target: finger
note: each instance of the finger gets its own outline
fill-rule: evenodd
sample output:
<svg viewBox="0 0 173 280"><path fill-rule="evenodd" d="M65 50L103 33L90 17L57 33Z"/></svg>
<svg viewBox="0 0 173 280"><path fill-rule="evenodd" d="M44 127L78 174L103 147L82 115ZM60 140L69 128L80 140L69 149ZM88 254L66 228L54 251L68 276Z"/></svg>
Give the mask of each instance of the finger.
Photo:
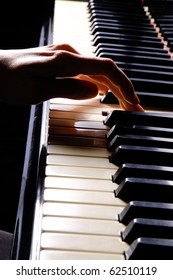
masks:
<svg viewBox="0 0 173 280"><path fill-rule="evenodd" d="M91 81L95 83L99 89L99 92L104 93L106 93L109 88L114 93L117 98L120 98L120 95L123 100L124 98L124 97L121 92L119 88L113 84L112 83L111 88L109 83L107 79L106 81L106 76L105 78L102 76L92 76L92 77L84 75L78 75L80 79ZM79 52L71 46L67 44L62 44L64 45L53 45L53 49L60 50L64 50L77 54L79 54ZM125 74L121 69L119 69L123 76L125 75L125 79L129 79L128 78ZM139 98L138 98L135 93L136 103L139 103ZM140 110L143 110L142 106ZM131 84L132 86L133 89L133 85ZM108 84L109 86L109 87L107 86ZM131 81L129 82L131 83Z"/></svg>
<svg viewBox="0 0 173 280"><path fill-rule="evenodd" d="M137 111L144 112L144 110L140 104L131 104L125 100L124 99L122 95L117 86L116 91L116 97L119 96L119 102L122 109L130 111ZM96 82L96 79L100 80L98 81L102 80L102 82L106 79L105 77L101 77L97 78L94 76L95 79L92 79L91 77L83 75L79 75L78 79L79 78L87 81L91 81L94 82L98 87L99 92L100 90L99 86L103 87L102 89L104 89L103 93L105 93L108 89L106 86L105 88L104 85L98 82ZM112 88L109 88L113 91L114 90L115 92L115 87L116 86L112 85ZM105 81L104 83L106 83Z"/></svg>
<svg viewBox="0 0 173 280"><path fill-rule="evenodd" d="M92 76L92 78L89 76L84 75L80 75L76 77L78 77L84 80L92 81L94 83L98 86L99 93L100 92L105 94L108 90L108 88L104 85L108 84L107 78L103 76ZM124 97L118 87L110 83L110 87L109 88L119 101L121 107L125 110L127 110L127 108L132 108L132 103L130 107L130 103L125 100ZM124 105L124 104L129 103L126 105ZM123 101L124 103L123 105ZM99 81L101 82L98 82Z"/></svg>
<svg viewBox="0 0 173 280"><path fill-rule="evenodd" d="M112 88L110 87L111 90L115 92L115 88L116 88L116 92L115 95L119 100L120 105L122 109L130 111L139 111L143 112L145 110L138 104L131 104L125 100L124 99L121 93L118 88L113 85L112 84ZM79 75L77 78L81 79L95 83L98 87L99 92L104 93L106 93L108 89L107 87L100 83L96 81L96 77L94 75L95 79L92 79L91 77L83 75ZM102 82L104 81L104 83L105 84L107 83L104 80L106 79L105 77L99 77L98 80L102 80Z"/></svg>
<svg viewBox="0 0 173 280"><path fill-rule="evenodd" d="M41 97L42 101L53 98L57 98L58 97L74 99L80 100L89 99L95 97L98 93L98 89L96 85L90 82L86 81L77 80L77 79L66 78L64 79L48 79L44 85L41 93Z"/></svg>
<svg viewBox="0 0 173 280"><path fill-rule="evenodd" d="M101 81L104 86L105 84L106 88L111 90L113 94L117 97L119 101L122 100L126 101L125 100L125 99L119 87L109 81L107 77L103 76L99 76L93 75L95 76L92 76L94 81L97 81L101 83ZM106 85L110 85L109 86L108 88Z"/></svg>
<svg viewBox="0 0 173 280"><path fill-rule="evenodd" d="M123 101L125 100L121 100L120 102L120 106L123 107L121 108L127 111L137 111L144 112L144 111L143 107L139 104L132 104L125 102Z"/></svg>
<svg viewBox="0 0 173 280"><path fill-rule="evenodd" d="M105 81L107 87L112 88L113 93L117 93L117 87L119 88L119 92L121 92L121 96L129 102L133 104L137 104L139 103L139 99L135 93L134 88L131 82L125 74L112 60L102 59L95 59L93 60L88 58L84 61L80 60L80 68L85 67L84 72L83 74L94 75L96 79L99 76L104 76L106 77Z"/></svg>
<svg viewBox="0 0 173 280"><path fill-rule="evenodd" d="M89 81L93 83L98 87L98 91L101 93L105 93L104 94L108 91L109 88L102 83L104 82L100 82L93 78L89 76L85 75L79 75L74 78L76 78L82 80L84 80Z"/></svg>
<svg viewBox="0 0 173 280"><path fill-rule="evenodd" d="M102 76L96 76L96 75L91 77L91 76L79 74L79 75L75 77L82 80L90 81L96 84L99 90L99 92L104 93L106 93L108 90L110 87L110 89L115 95L118 99L124 99L124 98L121 92L118 87L113 84L110 83L106 77ZM64 50L77 54L79 54L73 47L67 44L63 44L61 45L51 45L49 46L51 50ZM109 84L109 88L107 85Z"/></svg>
<svg viewBox="0 0 173 280"><path fill-rule="evenodd" d="M124 104L120 99L119 101L120 106L123 110L127 110L126 106L124 106Z"/></svg>
<svg viewBox="0 0 173 280"><path fill-rule="evenodd" d="M121 70L112 60L108 59L97 58L85 57L72 53L65 51L62 52L54 53L54 59L50 59L50 57L47 57L48 61L45 60L46 63L42 63L41 67L40 67L39 71L44 71L45 74L56 77L69 77L76 76L82 74L91 76L95 75L100 76L104 76L107 78L107 82L106 86L109 88L112 84L119 87L119 89L125 99L129 102L133 104L139 104L139 99L135 93L133 86L131 82L127 77Z"/></svg>

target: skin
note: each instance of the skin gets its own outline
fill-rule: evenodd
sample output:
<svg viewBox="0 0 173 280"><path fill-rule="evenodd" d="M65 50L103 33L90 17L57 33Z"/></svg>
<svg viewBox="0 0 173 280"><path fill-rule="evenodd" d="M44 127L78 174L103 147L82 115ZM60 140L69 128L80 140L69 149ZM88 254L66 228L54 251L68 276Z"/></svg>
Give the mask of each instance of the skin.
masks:
<svg viewBox="0 0 173 280"><path fill-rule="evenodd" d="M36 104L55 97L61 97L81 100L95 97L100 92L105 94L109 88L118 99L121 107L126 110L135 111L143 111L143 108L139 104L139 100L136 94L133 86L131 82L125 74L111 59L92 57L86 57L80 54L71 46L65 44L63 45L51 45L29 49L15 50L0 50L0 89L1 93L0 100L4 102L27 105L32 104Z"/></svg>

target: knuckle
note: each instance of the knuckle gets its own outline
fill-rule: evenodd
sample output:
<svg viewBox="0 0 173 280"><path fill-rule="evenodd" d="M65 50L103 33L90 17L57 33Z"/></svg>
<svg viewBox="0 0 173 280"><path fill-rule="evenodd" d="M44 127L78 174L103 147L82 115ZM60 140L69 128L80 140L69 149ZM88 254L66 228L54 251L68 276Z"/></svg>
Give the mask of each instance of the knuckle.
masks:
<svg viewBox="0 0 173 280"><path fill-rule="evenodd" d="M114 65L114 61L110 58L103 58L104 63L106 63L108 65Z"/></svg>
<svg viewBox="0 0 173 280"><path fill-rule="evenodd" d="M112 59L108 58L104 58L103 60L105 65L105 68L106 66L108 70L116 67L116 65L114 61Z"/></svg>
<svg viewBox="0 0 173 280"><path fill-rule="evenodd" d="M108 75L115 72L116 70L117 72L117 67L116 63L111 59L109 58L103 58L102 61L102 66L104 69L104 70Z"/></svg>
<svg viewBox="0 0 173 280"><path fill-rule="evenodd" d="M58 50L56 51L60 50L58 51L65 50L70 50L72 47L68 44L67 43L57 44L53 43L55 44L51 44L47 46L49 50L50 49L55 51Z"/></svg>
<svg viewBox="0 0 173 280"><path fill-rule="evenodd" d="M63 62L64 63L68 60L71 55L66 51L64 50L60 50L62 51L58 51L54 53L55 59Z"/></svg>
<svg viewBox="0 0 173 280"><path fill-rule="evenodd" d="M70 44L64 43L60 45L59 44L58 48L64 50L68 50L72 47L69 45Z"/></svg>
<svg viewBox="0 0 173 280"><path fill-rule="evenodd" d="M70 66L73 65L73 61L74 62L72 58L74 57L68 52L63 50L64 51L61 51L55 52L53 60L53 64L57 66L58 64L57 74L58 72L60 76L64 76L68 74L70 74L70 72L69 72L71 68Z"/></svg>

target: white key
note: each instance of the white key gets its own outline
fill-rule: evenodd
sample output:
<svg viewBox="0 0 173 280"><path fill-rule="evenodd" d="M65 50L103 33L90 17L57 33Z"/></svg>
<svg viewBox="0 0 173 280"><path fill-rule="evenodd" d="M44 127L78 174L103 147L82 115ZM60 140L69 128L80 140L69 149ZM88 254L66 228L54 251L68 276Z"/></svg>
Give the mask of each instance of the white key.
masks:
<svg viewBox="0 0 173 280"><path fill-rule="evenodd" d="M123 254L119 254L113 253L112 254L108 253L104 253L100 252L101 253L89 252L81 252L73 251L51 250L41 250L40 255L40 260L124 260L124 258Z"/></svg>
<svg viewBox="0 0 173 280"><path fill-rule="evenodd" d="M79 178L59 177L50 177L50 176L45 178L45 188L49 188L66 189L86 190L96 191L111 192L112 192L117 188L117 184L113 184L111 180L91 179L86 178L84 179Z"/></svg>
<svg viewBox="0 0 173 280"><path fill-rule="evenodd" d="M84 108L85 107L98 107L107 108L108 106L109 105L100 102L101 96L98 94L97 96L91 99L81 100L74 100L63 98L57 98L51 99L50 104L50 105L55 104L68 105L66 104L70 105L77 106L79 107L80 106ZM112 108L112 105L111 106Z"/></svg>
<svg viewBox="0 0 173 280"><path fill-rule="evenodd" d="M72 146L54 145L48 145L48 149L47 150L48 154L58 154L78 156L87 156L87 157L91 156L92 157L96 157L101 158L99 157L107 158L110 154L110 153L107 149L103 148L84 147Z"/></svg>
<svg viewBox="0 0 173 280"><path fill-rule="evenodd" d="M79 167L77 166L86 167L93 167L93 168L97 166L97 168L109 168L115 170L115 165L111 164L107 158L103 158L91 157L73 156L63 155L48 155L47 158L47 164L50 165L63 165L74 166Z"/></svg>
<svg viewBox="0 0 173 280"><path fill-rule="evenodd" d="M118 220L118 215L123 209L124 208L120 206L102 205L83 204L77 203L78 204L68 203L64 203L58 202L60 203L52 202L45 202L43 205L43 215L48 216L53 216L74 217L79 217L84 218L99 219L114 220Z"/></svg>
<svg viewBox="0 0 173 280"><path fill-rule="evenodd" d="M82 113L74 112L65 112L61 111L61 112L54 110L50 110L50 114L49 115L51 119L61 119L78 120L82 120L102 122L105 118L105 116L103 116L100 114L93 114L85 113L85 114L81 112Z"/></svg>
<svg viewBox="0 0 173 280"><path fill-rule="evenodd" d="M61 145L84 147L94 147L98 149L99 148L107 148L107 143L106 139L101 138L87 137L78 137L75 135L70 135L70 137L69 137L66 135L51 135L49 138L49 145L54 145L52 144Z"/></svg>
<svg viewBox="0 0 173 280"><path fill-rule="evenodd" d="M104 130L106 134L107 131L107 127L102 123L104 122L97 122L85 120L85 121L78 120L74 120L68 119L68 117L67 115L67 119L50 119L49 124L51 126L63 127L71 127L78 128L91 129L95 129Z"/></svg>
<svg viewBox="0 0 173 280"><path fill-rule="evenodd" d="M86 106L77 106L69 104L63 104L63 105L56 103L58 104L51 104L50 107L51 110L56 110L60 113L61 111L65 112L65 111L69 112L73 112L84 113L102 115L102 111L107 112L108 115L109 113L109 112L113 110L112 108L107 105L105 108L102 108L99 104L98 107Z"/></svg>
<svg viewBox="0 0 173 280"><path fill-rule="evenodd" d="M82 167L66 166L62 166L48 165L46 168L46 176L53 176L72 177L83 178L102 179L104 180L111 179L112 173L112 169L106 169L96 168L90 167L92 168L86 167Z"/></svg>
<svg viewBox="0 0 173 280"><path fill-rule="evenodd" d="M58 217L52 217L48 216L50 217L44 217L42 221L42 230L45 232L57 232L70 233L91 234L109 235L112 236L120 236L121 231L123 231L125 227L123 224L117 221L104 220L81 218Z"/></svg>
<svg viewBox="0 0 173 280"><path fill-rule="evenodd" d="M102 205L121 206L125 206L126 204L125 202L115 196L113 192L112 193L91 191L82 191L74 190L66 189L68 190L56 189L45 189L44 194L44 201L49 202L47 201L58 202L62 202L67 203L65 202L78 203L92 204L96 205L97 204Z"/></svg>
<svg viewBox="0 0 173 280"><path fill-rule="evenodd" d="M83 235L77 234L53 233L47 233L47 232L42 234L41 239L41 245L42 249L47 249L72 250L79 251L96 252L113 253L122 254L128 249L129 245L122 241L120 237L105 236L97 235Z"/></svg>

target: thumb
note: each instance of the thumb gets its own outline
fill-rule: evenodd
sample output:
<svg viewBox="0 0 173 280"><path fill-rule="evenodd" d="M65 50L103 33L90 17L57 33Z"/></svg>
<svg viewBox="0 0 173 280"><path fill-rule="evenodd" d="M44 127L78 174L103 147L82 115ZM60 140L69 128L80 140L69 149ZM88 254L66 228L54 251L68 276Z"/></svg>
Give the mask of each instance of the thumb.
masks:
<svg viewBox="0 0 173 280"><path fill-rule="evenodd" d="M96 85L94 83L87 81L70 78L65 78L61 79L57 78L58 79L49 79L46 81L46 85L43 86L43 90L40 97L42 101L57 97L73 99L81 100L85 99L89 99L95 97L98 93L98 89ZM45 81L44 79L44 83L45 85Z"/></svg>

